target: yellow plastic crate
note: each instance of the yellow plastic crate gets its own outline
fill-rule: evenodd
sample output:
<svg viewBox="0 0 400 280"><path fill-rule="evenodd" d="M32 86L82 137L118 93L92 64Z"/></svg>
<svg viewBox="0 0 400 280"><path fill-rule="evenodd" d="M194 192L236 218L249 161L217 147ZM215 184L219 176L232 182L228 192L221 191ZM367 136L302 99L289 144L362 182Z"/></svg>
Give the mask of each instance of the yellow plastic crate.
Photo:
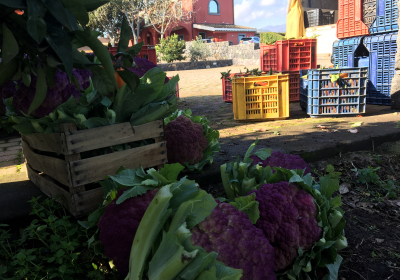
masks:
<svg viewBox="0 0 400 280"><path fill-rule="evenodd" d="M289 117L289 75L272 75L270 76L248 77L244 77L232 79L233 106L234 116L235 120L269 120L284 119Z"/></svg>

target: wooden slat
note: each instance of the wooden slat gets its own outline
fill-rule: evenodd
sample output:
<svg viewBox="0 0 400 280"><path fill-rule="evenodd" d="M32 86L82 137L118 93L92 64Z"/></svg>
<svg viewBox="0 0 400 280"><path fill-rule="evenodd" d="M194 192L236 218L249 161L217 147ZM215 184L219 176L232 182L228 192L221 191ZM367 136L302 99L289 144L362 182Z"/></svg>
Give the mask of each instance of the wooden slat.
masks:
<svg viewBox="0 0 400 280"><path fill-rule="evenodd" d="M140 164L144 168L156 166L167 162L166 144L165 142L161 142L132 149L82 160L71 163L71 172L73 185L78 186L102 180L108 175L114 175L117 170L122 166L128 169L133 169L138 168Z"/></svg>
<svg viewBox="0 0 400 280"><path fill-rule="evenodd" d="M61 132L63 132L65 137L78 130L75 123L62 123L64 124L60 124ZM80 153L76 153L78 154L65 155L65 161L68 162L69 166L70 166L70 162L81 160L81 156ZM85 191L85 187L84 185L77 187L75 187L70 186L68 191L72 194L76 194L76 193Z"/></svg>
<svg viewBox="0 0 400 280"><path fill-rule="evenodd" d="M38 172L34 170L27 164L28 177L41 191L51 198L56 199L64 207L74 216L80 216L91 212L98 208L99 204L103 201L103 191L100 186L96 189L76 194L71 194L58 185L52 178L44 174L38 174Z"/></svg>
<svg viewBox="0 0 400 280"><path fill-rule="evenodd" d="M67 154L74 154L101 148L147 139L164 136L163 120L159 120L142 125L132 127L129 123L125 123L91 129L71 132L71 135L66 135Z"/></svg>
<svg viewBox="0 0 400 280"><path fill-rule="evenodd" d="M104 192L100 186L99 184L99 188L93 190L87 191L80 193L74 194L73 197L74 203L76 207L76 215L78 216L86 214L91 212L95 210L99 207L99 204L103 202L103 196Z"/></svg>
<svg viewBox="0 0 400 280"><path fill-rule="evenodd" d="M42 151L53 152L63 154L65 149L64 150L63 143L63 138L61 134L59 133L50 133L46 134L40 133L32 133L34 134L26 135L22 135L22 140L29 144L30 147L34 149Z"/></svg>
<svg viewBox="0 0 400 280"><path fill-rule="evenodd" d="M56 158L51 157L37 154L30 148L28 144L22 141L22 146L25 158L32 168L38 171L43 172L56 180L61 183L67 186L72 186L70 178L69 166L67 162L63 160Z"/></svg>
<svg viewBox="0 0 400 280"><path fill-rule="evenodd" d="M44 174L40 174L35 170L28 164L27 165L28 177L39 189L49 197L55 199L69 211L72 215L76 216L76 207L72 198L72 195L65 190L59 186L48 176Z"/></svg>

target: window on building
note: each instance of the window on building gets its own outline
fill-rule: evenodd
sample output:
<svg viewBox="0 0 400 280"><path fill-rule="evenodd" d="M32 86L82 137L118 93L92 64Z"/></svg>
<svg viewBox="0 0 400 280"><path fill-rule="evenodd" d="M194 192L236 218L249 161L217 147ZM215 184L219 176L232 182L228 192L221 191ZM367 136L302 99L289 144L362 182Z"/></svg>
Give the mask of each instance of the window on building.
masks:
<svg viewBox="0 0 400 280"><path fill-rule="evenodd" d="M179 41L184 40L184 35L180 34L182 35L178 35L178 39Z"/></svg>
<svg viewBox="0 0 400 280"><path fill-rule="evenodd" d="M210 0L209 3L209 14L212 15L219 15L220 13L220 6L217 0Z"/></svg>

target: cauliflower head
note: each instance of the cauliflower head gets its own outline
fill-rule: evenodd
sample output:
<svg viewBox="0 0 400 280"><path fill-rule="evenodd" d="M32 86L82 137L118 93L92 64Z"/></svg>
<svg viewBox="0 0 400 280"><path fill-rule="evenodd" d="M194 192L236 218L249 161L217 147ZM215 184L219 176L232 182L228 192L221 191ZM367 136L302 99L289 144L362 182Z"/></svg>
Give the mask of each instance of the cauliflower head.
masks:
<svg viewBox="0 0 400 280"><path fill-rule="evenodd" d="M111 204L107 205L105 209L105 212L101 217L98 225L100 232L99 238L104 248L106 256L111 259L121 275L126 276L129 271L129 263L130 253L135 234L142 218L145 212L158 191L158 189L151 190L140 196L128 199L120 204L116 204L117 199L119 198L126 189L125 188L119 190L116 197Z"/></svg>
<svg viewBox="0 0 400 280"><path fill-rule="evenodd" d="M267 280L276 279L274 272L274 250L264 235L262 231L254 226L246 214L238 210L233 206L227 203L220 203L206 219L191 230L192 235L191 240L193 245L202 247L208 252L215 251L218 255L218 260L231 267L244 270L242 280Z"/></svg>
<svg viewBox="0 0 400 280"><path fill-rule="evenodd" d="M149 70L153 68L158 67L157 65L147 59L138 57L133 58L135 66L131 68L128 69L133 72L140 78L144 76ZM169 82L169 78L167 77L166 76L164 83L165 84Z"/></svg>
<svg viewBox="0 0 400 280"><path fill-rule="evenodd" d="M202 125L198 123L195 123L185 116L181 115L174 120L168 123L165 127L165 133L168 158L168 163L176 163L185 164L183 163L194 164L199 162L203 159L204 153L208 145L208 141L204 134Z"/></svg>
<svg viewBox="0 0 400 280"><path fill-rule="evenodd" d="M60 105L66 102L72 95L77 101L80 97L81 93L75 85L75 84L69 81L66 73L58 69L54 76L54 86L47 89L46 97L41 105L35 110L30 115L36 118L41 118L47 116L52 112ZM17 84L12 94L10 92L13 87L12 85L3 89L3 95L13 96L13 105L17 110L18 114L22 115L21 112L28 114L30 106L34 98L36 90L37 77L31 74L31 83L29 87L24 84L21 79L16 82ZM89 78L93 75L89 70L83 69L73 69L73 74L77 79L79 85L83 90L90 86L90 82Z"/></svg>
<svg viewBox="0 0 400 280"><path fill-rule="evenodd" d="M275 167L279 167L287 169L302 169L300 170L306 169L305 174L311 173L311 170L307 163L299 156L298 155L284 154L278 151L271 153L271 156L264 160L262 160L254 154L249 157L254 160L253 161L252 165L257 165L255 164L261 163L261 166L265 167L270 166L271 168ZM275 170L271 170L274 172L275 174Z"/></svg>
<svg viewBox="0 0 400 280"><path fill-rule="evenodd" d="M316 218L317 214L317 208L313 198L310 194L293 184L286 182L262 185L259 190L255 191L256 195L256 199L259 203L260 217L256 224L257 227L262 230L266 237L274 248L275 256L275 269L280 270L285 268L292 264L300 247L305 250L309 250L320 239L322 234L322 230L318 225Z"/></svg>

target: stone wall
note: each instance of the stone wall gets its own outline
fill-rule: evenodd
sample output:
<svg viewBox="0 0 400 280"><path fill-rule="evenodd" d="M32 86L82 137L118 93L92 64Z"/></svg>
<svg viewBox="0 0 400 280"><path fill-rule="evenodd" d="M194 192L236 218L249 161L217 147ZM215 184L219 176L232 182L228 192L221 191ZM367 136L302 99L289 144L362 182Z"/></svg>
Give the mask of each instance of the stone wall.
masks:
<svg viewBox="0 0 400 280"><path fill-rule="evenodd" d="M202 69L213 68L231 66L233 65L233 60L231 59L227 59L223 60L212 60L193 62L178 62L158 64L157 66L158 66L164 71L172 71L185 70Z"/></svg>
<svg viewBox="0 0 400 280"><path fill-rule="evenodd" d="M206 44L210 51L212 55L212 59L218 60L225 59L233 59L233 65L254 65L259 64L260 55L259 44L254 44L230 45L228 41L223 42L211 43ZM185 52L188 53L191 42L186 42L186 48Z"/></svg>

